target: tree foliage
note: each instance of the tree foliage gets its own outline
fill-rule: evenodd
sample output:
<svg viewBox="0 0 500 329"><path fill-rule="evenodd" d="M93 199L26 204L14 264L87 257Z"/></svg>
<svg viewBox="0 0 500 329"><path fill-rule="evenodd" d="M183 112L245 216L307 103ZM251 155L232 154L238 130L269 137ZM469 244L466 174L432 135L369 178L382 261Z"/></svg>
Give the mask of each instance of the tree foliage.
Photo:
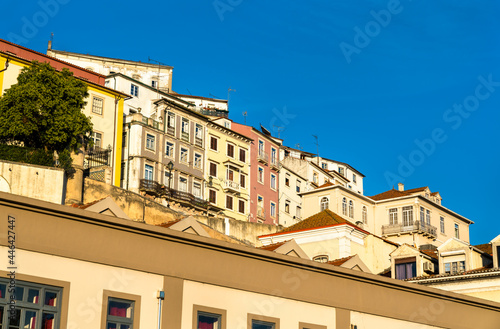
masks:
<svg viewBox="0 0 500 329"><path fill-rule="evenodd" d="M31 66L23 68L18 77L18 82L10 87L0 99L0 139L4 142L23 142L25 147L42 148L60 153L77 150L83 141L88 138L92 130L92 122L83 114L82 110L86 104L85 99L88 95L86 83L72 76L74 74L65 68L61 73L57 71L47 63L42 63L34 61Z"/></svg>

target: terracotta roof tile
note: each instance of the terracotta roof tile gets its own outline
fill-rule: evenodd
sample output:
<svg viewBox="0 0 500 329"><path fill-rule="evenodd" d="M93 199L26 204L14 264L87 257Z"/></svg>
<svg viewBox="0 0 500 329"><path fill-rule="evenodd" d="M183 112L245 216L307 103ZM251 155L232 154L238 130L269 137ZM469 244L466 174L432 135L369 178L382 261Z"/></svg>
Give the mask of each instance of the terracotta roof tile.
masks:
<svg viewBox="0 0 500 329"><path fill-rule="evenodd" d="M322 188L336 185L329 181L324 184L316 188L319 188L317 189Z"/></svg>
<svg viewBox="0 0 500 329"><path fill-rule="evenodd" d="M289 227L285 228L278 233L309 229L320 227L333 225L337 224L348 223L348 221L344 219L340 216L333 212L328 209L307 218Z"/></svg>
<svg viewBox="0 0 500 329"><path fill-rule="evenodd" d="M426 279L443 278L449 277L452 278L459 278L465 275L492 272L499 272L499 268L487 267L481 267L479 268L473 269L471 270L458 273L451 274L451 273L438 274L434 274L426 276L422 276L406 279L403 281L422 280Z"/></svg>
<svg viewBox="0 0 500 329"><path fill-rule="evenodd" d="M438 192L432 192L431 195L434 196L440 193Z"/></svg>
<svg viewBox="0 0 500 329"><path fill-rule="evenodd" d="M71 207L81 209L85 209L107 198L107 195L106 197L96 200L93 201L85 204L76 204L76 203L71 205Z"/></svg>
<svg viewBox="0 0 500 329"><path fill-rule="evenodd" d="M434 259L439 260L438 255L436 250L421 250L419 251Z"/></svg>
<svg viewBox="0 0 500 329"><path fill-rule="evenodd" d="M492 255L493 253L492 245L488 243L486 244L474 245L474 247L478 249L487 254Z"/></svg>
<svg viewBox="0 0 500 329"><path fill-rule="evenodd" d="M158 226L168 228L173 225L181 221L181 219L177 219L179 220L176 220L168 222L162 223L155 226Z"/></svg>
<svg viewBox="0 0 500 329"><path fill-rule="evenodd" d="M271 251L273 251L277 249L281 246L287 243L289 240L285 241L284 241L268 245L259 247L258 249L266 250Z"/></svg>
<svg viewBox="0 0 500 329"><path fill-rule="evenodd" d="M411 193L424 191L425 190L429 187L428 186L424 186L424 187L415 188L404 191L410 193Z"/></svg>
<svg viewBox="0 0 500 329"><path fill-rule="evenodd" d="M356 255L352 255L350 256L334 260L327 262L328 264L336 266L340 266L355 256Z"/></svg>
<svg viewBox="0 0 500 329"><path fill-rule="evenodd" d="M394 189L372 196L368 197L376 201L388 199L396 198L410 195L411 194L405 191L401 191Z"/></svg>

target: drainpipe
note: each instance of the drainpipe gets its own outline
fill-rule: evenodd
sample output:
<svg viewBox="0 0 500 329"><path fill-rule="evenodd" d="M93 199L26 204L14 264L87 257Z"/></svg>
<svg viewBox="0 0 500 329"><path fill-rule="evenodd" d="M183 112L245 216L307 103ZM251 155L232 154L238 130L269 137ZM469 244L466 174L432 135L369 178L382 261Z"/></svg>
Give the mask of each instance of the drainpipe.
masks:
<svg viewBox="0 0 500 329"><path fill-rule="evenodd" d="M6 71L9 66L9 62L10 60L8 57L5 64L5 68L1 70L0 71L1 72L2 72Z"/></svg>
<svg viewBox="0 0 500 329"><path fill-rule="evenodd" d="M158 293L157 297L159 301L158 315L158 319L157 328L160 329L161 327L161 317L162 305L162 301L163 301L165 296L165 292L163 291L158 291Z"/></svg>
<svg viewBox="0 0 500 329"><path fill-rule="evenodd" d="M129 121L128 126L128 130L127 139L128 137L127 146L127 183L127 191L129 188L129 182L130 164L130 140L131 128L131 124Z"/></svg>
<svg viewBox="0 0 500 329"><path fill-rule="evenodd" d="M115 97L115 106L114 125L114 129L113 144L113 148L115 155L112 160L112 168L114 168L114 172L112 176L113 177L113 181L112 184L114 187L114 182L116 179L116 154L117 156L116 147L116 140L117 136L116 131L117 111L117 109L118 103L121 98L122 97L119 96Z"/></svg>

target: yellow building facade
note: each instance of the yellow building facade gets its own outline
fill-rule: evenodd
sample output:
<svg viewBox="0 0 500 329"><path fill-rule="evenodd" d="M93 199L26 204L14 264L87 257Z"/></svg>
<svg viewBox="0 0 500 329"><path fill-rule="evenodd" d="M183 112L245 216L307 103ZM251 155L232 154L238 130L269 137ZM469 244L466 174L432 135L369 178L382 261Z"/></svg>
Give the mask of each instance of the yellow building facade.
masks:
<svg viewBox="0 0 500 329"><path fill-rule="evenodd" d="M58 70L63 66L74 72L74 76L83 80L87 85L89 95L86 100L86 104L83 113L90 118L93 125L93 131L92 136L95 146L112 149L112 158L109 164L112 174L110 181L114 186L119 186L120 182L120 177L122 145L123 117L124 99L130 96L96 83L86 77L95 74L77 67L70 66L58 60L38 53L19 46L7 45L11 48L18 49L23 54L21 58L11 51L4 51L0 46L0 89L1 95L14 84L17 84L17 78L23 68L29 66L32 60L45 61ZM95 80L104 82L104 77L97 75Z"/></svg>
<svg viewBox="0 0 500 329"><path fill-rule="evenodd" d="M207 181L205 194L213 211L220 213L221 212L226 216L239 220L248 221L250 196L249 166L250 160L250 147L251 139L230 129L231 121L226 119L218 119L213 121L208 121L207 126L206 162L205 179L206 183Z"/></svg>

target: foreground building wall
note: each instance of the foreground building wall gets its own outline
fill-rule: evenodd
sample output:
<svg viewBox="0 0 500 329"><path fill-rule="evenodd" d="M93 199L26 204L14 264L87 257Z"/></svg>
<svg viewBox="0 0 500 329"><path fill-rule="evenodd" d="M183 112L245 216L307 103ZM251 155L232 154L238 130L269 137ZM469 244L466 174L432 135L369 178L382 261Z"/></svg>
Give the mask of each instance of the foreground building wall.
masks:
<svg viewBox="0 0 500 329"><path fill-rule="evenodd" d="M53 306L59 328L106 328L106 321L116 319L121 314L107 315L111 310L107 306L115 300L133 304L134 310L121 316L133 322L134 328L156 328L158 309L157 291L162 290L166 293L161 313L160 328L192 328L197 326L196 316L200 310L219 315L224 328L252 328L252 320L259 320L274 323L276 328L332 328L346 329L356 324L361 328L378 328L380 324L388 328L497 328L500 317L500 304L449 292L442 291L276 253L217 241L209 238L115 218L31 199L0 193L0 216L5 222L8 217L15 218L17 280L25 281L58 291L60 306ZM2 268L6 268L8 244L6 233L0 237L0 254L2 258ZM3 271L0 275L4 279L7 273ZM48 242L47 237L58 237ZM5 306L5 297L0 303Z"/></svg>

